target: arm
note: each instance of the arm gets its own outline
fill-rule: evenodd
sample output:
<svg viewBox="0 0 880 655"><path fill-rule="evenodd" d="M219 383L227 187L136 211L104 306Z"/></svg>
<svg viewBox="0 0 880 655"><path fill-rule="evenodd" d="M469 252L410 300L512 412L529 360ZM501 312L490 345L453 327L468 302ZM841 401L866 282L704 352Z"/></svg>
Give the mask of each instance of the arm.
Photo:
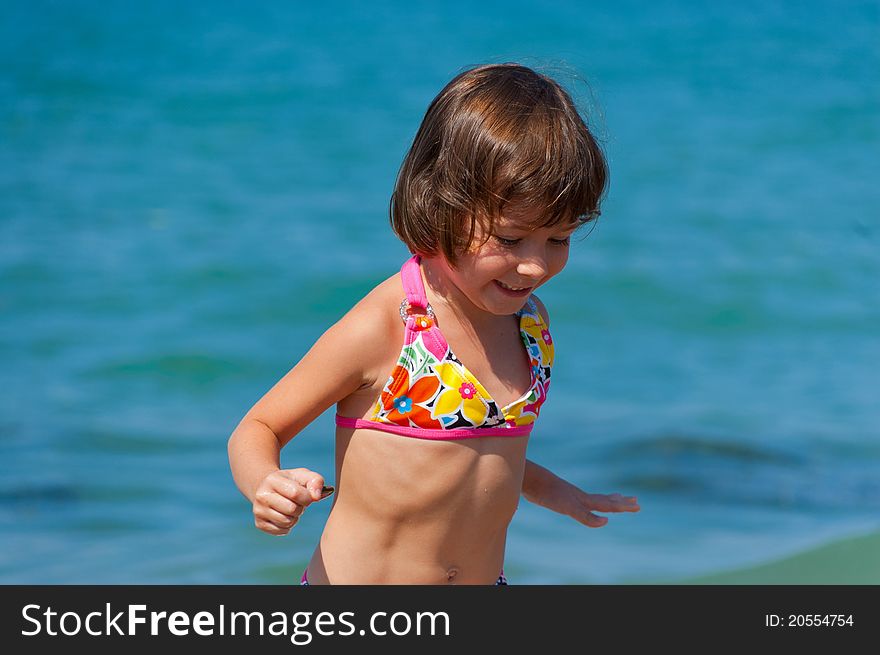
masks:
<svg viewBox="0 0 880 655"><path fill-rule="evenodd" d="M369 376L374 364L367 357L380 349L364 348L364 343L374 343L388 334L388 313L374 307L368 296L320 337L304 357L250 409L234 430L228 441L228 452L231 471L236 485L245 497L252 503L257 527L271 534L286 534L296 522L306 506L320 499L324 479L320 474L304 469L280 470L280 451L293 437L334 403L354 392L362 385L372 383Z"/></svg>
<svg viewBox="0 0 880 655"><path fill-rule="evenodd" d="M608 518L594 514L593 511L610 512L638 512L640 508L636 497L625 497L618 493L608 495L587 493L556 475L549 470L527 459L521 493L530 502L568 516L590 527L601 527L608 523Z"/></svg>
<svg viewBox="0 0 880 655"><path fill-rule="evenodd" d="M608 518L594 514L593 511L609 512L636 512L640 510L636 497L625 497L618 493L608 495L587 493L530 460L526 460L522 489L522 495L530 502L568 516L590 527L601 527L608 523ZM534 301L548 328L550 324L549 314L544 304L537 296L533 294Z"/></svg>

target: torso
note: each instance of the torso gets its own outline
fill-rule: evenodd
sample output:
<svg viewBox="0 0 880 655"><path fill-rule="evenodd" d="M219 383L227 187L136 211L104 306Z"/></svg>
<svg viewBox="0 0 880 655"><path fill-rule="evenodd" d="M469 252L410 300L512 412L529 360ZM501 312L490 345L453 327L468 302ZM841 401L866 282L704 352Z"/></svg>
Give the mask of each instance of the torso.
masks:
<svg viewBox="0 0 880 655"><path fill-rule="evenodd" d="M502 567L507 528L518 506L528 437L483 437L458 441L433 441L401 436L375 430L336 428L336 493L331 513L308 569L310 584L380 584L409 583L436 584L493 584ZM501 407L519 399L530 386L529 362L521 341L517 316L511 316L492 334L483 334L476 340L438 303L435 307L436 321L457 357L479 379ZM397 311L404 294L399 272L382 283L370 294L371 302L380 303L390 314L388 338L370 346L382 349L367 383L337 404L337 414L367 419L399 357L405 330ZM510 352L521 352L521 357L510 357Z"/></svg>

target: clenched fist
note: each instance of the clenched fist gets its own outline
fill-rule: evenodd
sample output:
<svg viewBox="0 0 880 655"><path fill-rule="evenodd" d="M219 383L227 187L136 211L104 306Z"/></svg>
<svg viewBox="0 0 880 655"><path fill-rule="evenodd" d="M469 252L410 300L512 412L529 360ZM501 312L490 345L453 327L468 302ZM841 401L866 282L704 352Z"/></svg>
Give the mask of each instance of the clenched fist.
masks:
<svg viewBox="0 0 880 655"><path fill-rule="evenodd" d="M277 536L286 535L298 521L304 510L308 505L330 495L332 488L325 488L323 476L304 468L275 471L266 476L258 486L254 495L253 506L256 527L269 534Z"/></svg>

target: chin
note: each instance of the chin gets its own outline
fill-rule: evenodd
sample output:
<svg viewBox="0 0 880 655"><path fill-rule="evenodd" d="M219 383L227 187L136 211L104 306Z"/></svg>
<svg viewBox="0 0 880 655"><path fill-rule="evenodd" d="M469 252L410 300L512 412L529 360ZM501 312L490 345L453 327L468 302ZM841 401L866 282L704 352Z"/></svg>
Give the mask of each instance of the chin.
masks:
<svg viewBox="0 0 880 655"><path fill-rule="evenodd" d="M493 303L493 308L487 308L487 311L492 314L498 316L507 316L515 313L520 310L526 305L527 299L520 300L508 300L508 302L497 302Z"/></svg>

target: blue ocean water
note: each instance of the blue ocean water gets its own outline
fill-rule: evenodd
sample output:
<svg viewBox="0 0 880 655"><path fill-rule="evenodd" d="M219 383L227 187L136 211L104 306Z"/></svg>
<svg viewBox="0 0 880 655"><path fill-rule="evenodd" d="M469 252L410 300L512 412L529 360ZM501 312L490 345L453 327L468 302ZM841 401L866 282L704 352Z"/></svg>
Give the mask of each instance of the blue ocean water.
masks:
<svg viewBox="0 0 880 655"><path fill-rule="evenodd" d="M548 71L575 94L609 155L612 181L602 217L588 237L575 243L567 270L543 288L558 354L551 396L529 446L530 457L591 492L637 494L642 508L594 530L522 501L510 531L505 569L513 583L623 583L700 575L767 561L826 542L880 529L880 293L880 186L880 11L876 2L699 2L681 0L650 3L354 3L342 5L36 2L9 8L0 28L0 383L0 583L230 583L294 581L313 550L330 504L314 506L291 536L279 540L259 533L227 470L226 439L242 415L354 302L400 266L407 253L388 228L387 206L397 169L433 95L466 65L516 60ZM307 427L281 454L284 466L304 466L333 475L332 410Z"/></svg>

